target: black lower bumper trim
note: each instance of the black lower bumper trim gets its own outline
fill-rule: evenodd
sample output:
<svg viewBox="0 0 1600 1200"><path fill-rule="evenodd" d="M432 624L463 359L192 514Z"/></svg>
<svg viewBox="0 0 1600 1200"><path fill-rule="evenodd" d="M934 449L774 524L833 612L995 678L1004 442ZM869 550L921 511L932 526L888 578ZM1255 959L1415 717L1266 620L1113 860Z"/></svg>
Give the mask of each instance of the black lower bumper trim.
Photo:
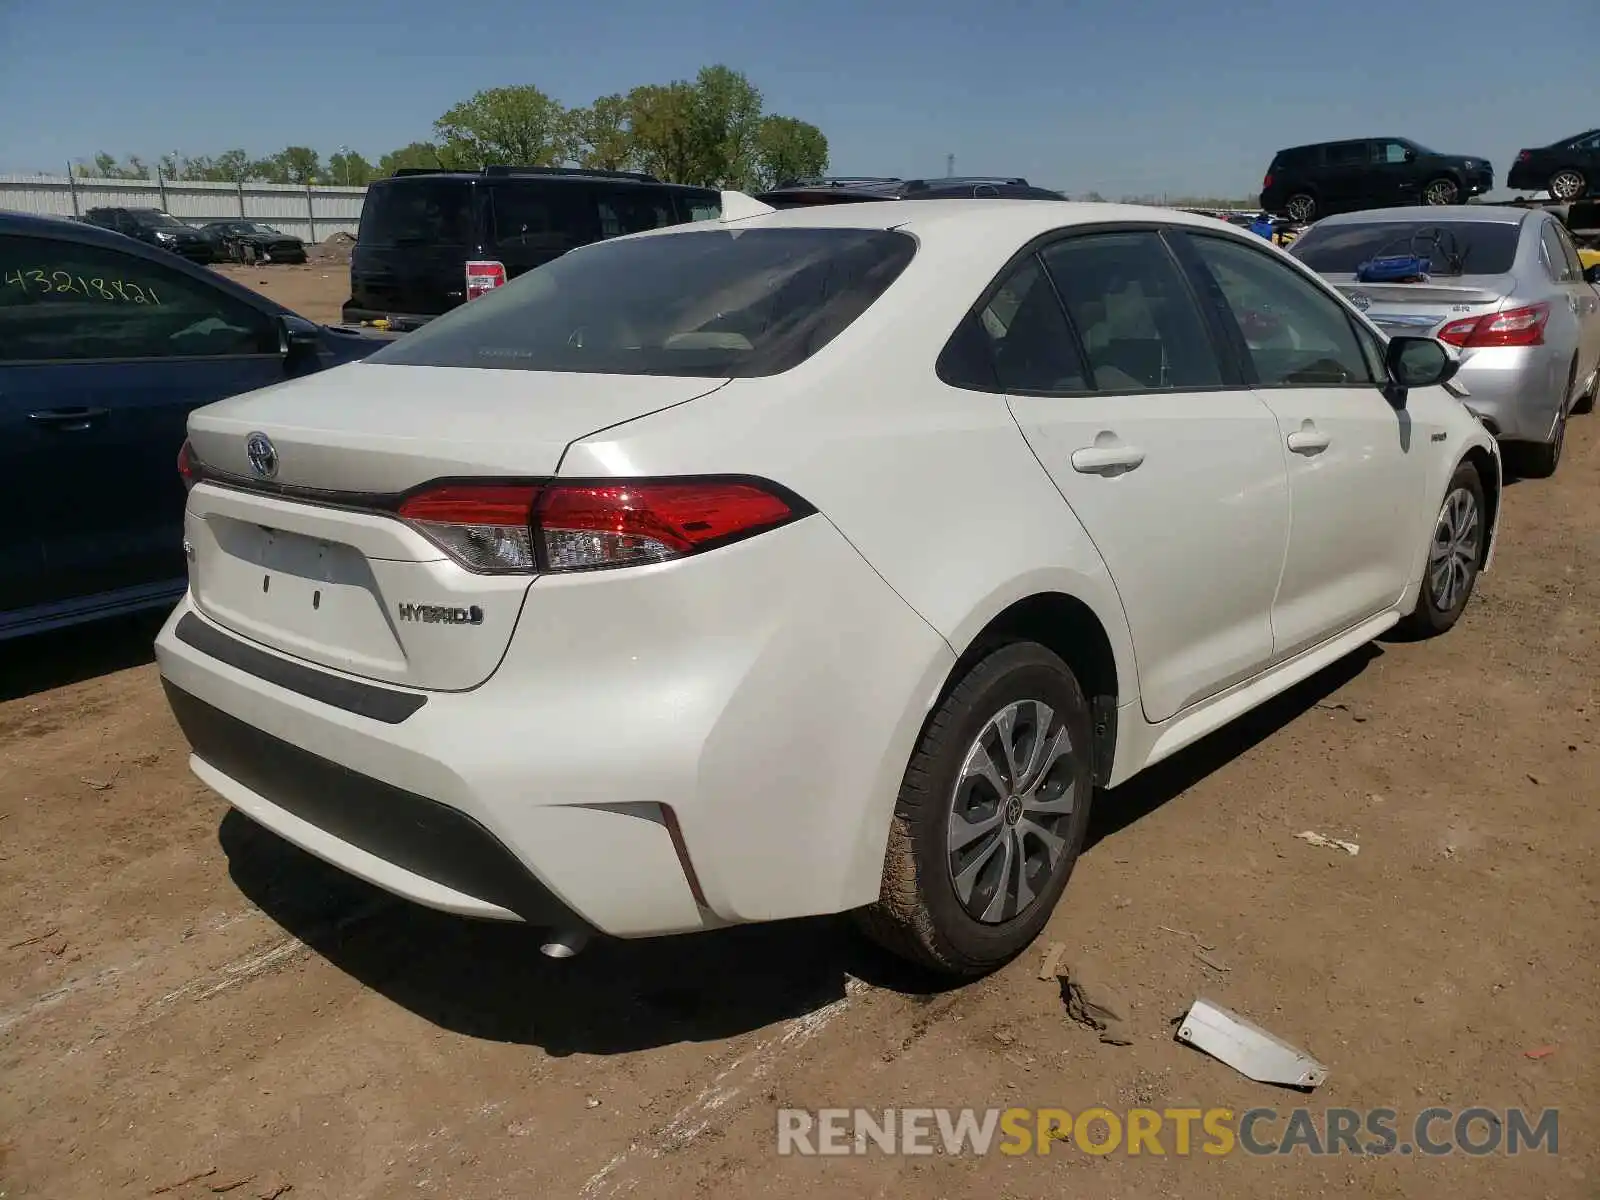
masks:
<svg viewBox="0 0 1600 1200"><path fill-rule="evenodd" d="M250 675L331 706L385 723L396 724L403 722L427 703L425 696L348 680L265 652L225 633L208 624L191 612L181 617L174 631L178 639L193 648Z"/></svg>
<svg viewBox="0 0 1600 1200"><path fill-rule="evenodd" d="M513 912L532 925L584 928L586 924L529 873L513 853L480 823L458 809L374 779L306 751L224 713L164 679L169 704L197 757L273 804L345 842L419 876Z"/></svg>

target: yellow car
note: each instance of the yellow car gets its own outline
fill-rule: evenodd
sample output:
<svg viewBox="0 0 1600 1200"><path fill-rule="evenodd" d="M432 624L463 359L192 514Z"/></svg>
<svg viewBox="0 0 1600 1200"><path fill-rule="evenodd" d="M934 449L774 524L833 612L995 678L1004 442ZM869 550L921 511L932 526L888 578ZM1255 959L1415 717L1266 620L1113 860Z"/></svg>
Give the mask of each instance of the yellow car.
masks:
<svg viewBox="0 0 1600 1200"><path fill-rule="evenodd" d="M1581 262L1586 270L1596 266L1600 266L1600 249L1594 248L1579 248L1578 253Z"/></svg>

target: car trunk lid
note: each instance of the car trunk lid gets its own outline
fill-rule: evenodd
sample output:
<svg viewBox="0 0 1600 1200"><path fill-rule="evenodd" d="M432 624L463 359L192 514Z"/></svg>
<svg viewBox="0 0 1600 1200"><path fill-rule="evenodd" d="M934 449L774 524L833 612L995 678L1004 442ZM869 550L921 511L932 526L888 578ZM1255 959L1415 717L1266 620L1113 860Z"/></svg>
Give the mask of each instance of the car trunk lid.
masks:
<svg viewBox="0 0 1600 1200"><path fill-rule="evenodd" d="M1391 334L1430 334L1447 322L1497 311L1511 291L1514 283L1513 276L1434 276L1425 283L1359 283L1353 275L1326 277L1342 293L1378 327Z"/></svg>
<svg viewBox="0 0 1600 1200"><path fill-rule="evenodd" d="M458 565L422 533L393 514L398 495L426 482L447 478L524 479L554 475L568 444L601 429L694 399L724 385L724 379L564 374L356 363L203 408L190 415L189 438L202 480L190 494L186 524L192 600L203 615L249 640L301 659L358 676L430 690L461 690L481 684L499 665L533 574L476 574Z"/></svg>

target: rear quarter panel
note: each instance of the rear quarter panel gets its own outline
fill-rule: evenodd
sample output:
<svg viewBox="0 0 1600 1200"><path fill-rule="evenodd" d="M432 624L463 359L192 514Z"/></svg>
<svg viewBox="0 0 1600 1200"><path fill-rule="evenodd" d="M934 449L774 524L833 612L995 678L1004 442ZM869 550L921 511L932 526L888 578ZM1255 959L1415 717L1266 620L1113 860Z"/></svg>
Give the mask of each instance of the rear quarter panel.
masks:
<svg viewBox="0 0 1600 1200"><path fill-rule="evenodd" d="M1119 678L1119 704L1138 698L1133 652L1119 600L1102 560L1021 436L1003 395L961 391L941 383L932 366L944 341L1005 256L965 261L960 253L924 253L871 309L823 352L782 377L737 381L695 402L581 439L567 450L559 473L574 476L734 473L766 477L790 487L817 507L905 603L959 656L995 616L1017 601L1042 591L1070 594L1094 611L1109 635ZM875 894L884 840L901 778L926 714L938 699L947 675L930 679L910 670L897 686L907 716L860 799L851 894Z"/></svg>

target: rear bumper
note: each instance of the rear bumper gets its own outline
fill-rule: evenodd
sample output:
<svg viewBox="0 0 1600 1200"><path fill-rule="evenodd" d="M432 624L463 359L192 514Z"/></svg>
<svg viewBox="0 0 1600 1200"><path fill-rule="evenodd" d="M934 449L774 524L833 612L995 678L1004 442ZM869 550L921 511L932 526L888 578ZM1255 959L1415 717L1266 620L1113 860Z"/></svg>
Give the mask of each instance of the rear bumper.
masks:
<svg viewBox="0 0 1600 1200"><path fill-rule="evenodd" d="M1454 380L1469 393L1462 401L1485 421L1500 440L1546 442L1553 429L1564 387L1566 366L1543 348L1484 348L1470 352Z"/></svg>
<svg viewBox="0 0 1600 1200"><path fill-rule="evenodd" d="M180 621L208 622L186 597L156 641L160 671L193 746L193 770L233 806L302 848L387 890L438 909L480 917L560 923L567 918L615 936L639 937L849 909L877 898L892 806L923 719L954 660L949 648L871 569L823 517L816 517L674 565L536 580L501 668L483 685L466 692L399 692L424 701L410 715L365 715L256 663L224 659L178 636ZM369 684L317 668L313 673L370 689ZM251 652L304 668L269 648Z"/></svg>
<svg viewBox="0 0 1600 1200"><path fill-rule="evenodd" d="M1551 176L1536 166L1517 164L1510 169L1506 180L1508 189L1520 191L1545 191Z"/></svg>

